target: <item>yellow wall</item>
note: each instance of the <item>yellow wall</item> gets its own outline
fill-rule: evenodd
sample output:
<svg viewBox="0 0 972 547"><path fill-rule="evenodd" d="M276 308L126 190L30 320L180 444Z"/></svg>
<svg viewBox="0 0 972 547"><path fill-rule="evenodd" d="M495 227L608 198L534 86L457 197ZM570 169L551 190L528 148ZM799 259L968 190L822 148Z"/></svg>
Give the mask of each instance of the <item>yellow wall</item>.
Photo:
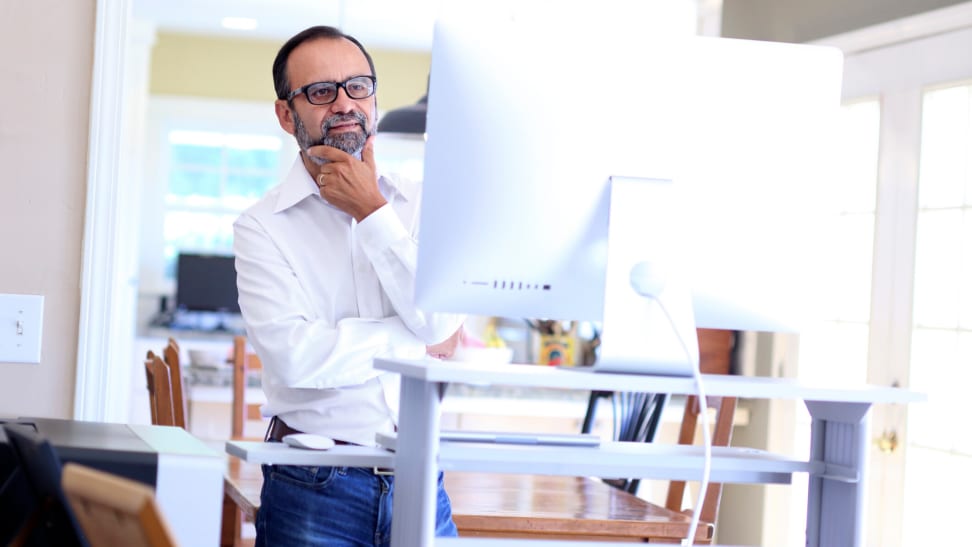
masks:
<svg viewBox="0 0 972 547"><path fill-rule="evenodd" d="M149 93L155 94L210 97L255 101L271 101L275 99L271 74L272 61L283 41L253 40L208 37L197 35L159 32L153 51ZM429 52L414 52L368 49L375 63L378 77L378 105L383 111L415 103L425 92L431 57Z"/></svg>
<svg viewBox="0 0 972 547"><path fill-rule="evenodd" d="M0 363L0 416L71 418L73 411L80 304L80 280L86 194L88 135L95 23L95 0L0 1L0 62L4 76L0 100L5 107L0 124L0 164L4 169L0 182L0 226L0 292L45 295L41 364Z"/></svg>

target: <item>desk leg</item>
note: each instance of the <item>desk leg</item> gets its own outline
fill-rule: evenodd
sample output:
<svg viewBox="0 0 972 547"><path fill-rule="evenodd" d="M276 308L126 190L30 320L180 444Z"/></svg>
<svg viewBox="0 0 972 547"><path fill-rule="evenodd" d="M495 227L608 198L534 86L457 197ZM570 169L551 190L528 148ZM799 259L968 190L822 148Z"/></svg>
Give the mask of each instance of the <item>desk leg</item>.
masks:
<svg viewBox="0 0 972 547"><path fill-rule="evenodd" d="M439 414L439 384L424 381L403 376L401 385L400 411L396 454L395 489L393 502L391 547L419 547L432 545L434 539L436 507L436 483L438 470Z"/></svg>
<svg viewBox="0 0 972 547"><path fill-rule="evenodd" d="M863 545L864 498L866 491L865 477L867 460L868 432L866 416L870 407L869 403L851 403L807 401L806 405L812 417L811 448L811 461L821 464L820 470L812 474L809 479L807 526L807 547L857 547Z"/></svg>

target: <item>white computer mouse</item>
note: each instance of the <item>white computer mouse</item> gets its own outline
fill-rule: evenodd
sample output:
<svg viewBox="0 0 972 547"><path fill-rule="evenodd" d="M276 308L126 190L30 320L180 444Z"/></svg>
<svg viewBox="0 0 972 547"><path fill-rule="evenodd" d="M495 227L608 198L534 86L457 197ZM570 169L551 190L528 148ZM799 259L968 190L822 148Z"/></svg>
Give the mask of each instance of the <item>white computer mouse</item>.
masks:
<svg viewBox="0 0 972 547"><path fill-rule="evenodd" d="M335 446L334 440L328 437L307 433L297 433L284 436L281 440L290 447L314 450L326 450Z"/></svg>

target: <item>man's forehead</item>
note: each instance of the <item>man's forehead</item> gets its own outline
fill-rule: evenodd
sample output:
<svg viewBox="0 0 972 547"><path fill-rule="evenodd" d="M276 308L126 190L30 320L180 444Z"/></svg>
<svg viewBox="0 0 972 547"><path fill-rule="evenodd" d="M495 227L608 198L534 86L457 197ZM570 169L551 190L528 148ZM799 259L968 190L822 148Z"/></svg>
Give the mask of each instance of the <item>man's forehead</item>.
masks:
<svg viewBox="0 0 972 547"><path fill-rule="evenodd" d="M313 39L300 45L292 52L288 64L288 72L294 77L307 77L329 79L344 79L351 76L371 74L371 70L367 59L362 51L352 42L344 38L328 38Z"/></svg>

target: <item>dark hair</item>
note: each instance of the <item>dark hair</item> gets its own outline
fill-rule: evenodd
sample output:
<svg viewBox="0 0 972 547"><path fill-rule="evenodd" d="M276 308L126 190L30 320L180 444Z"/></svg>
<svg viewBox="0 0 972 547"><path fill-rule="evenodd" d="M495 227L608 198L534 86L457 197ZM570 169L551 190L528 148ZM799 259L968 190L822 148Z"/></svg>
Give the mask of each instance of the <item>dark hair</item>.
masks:
<svg viewBox="0 0 972 547"><path fill-rule="evenodd" d="M304 42L319 39L345 39L356 45L364 55L369 65L372 77L376 76L374 64L370 55L358 40L334 27L326 26L313 26L302 31L291 38L280 48L273 63L272 73L275 90L278 99L286 99L290 91L290 84L287 74L287 63L291 52Z"/></svg>

